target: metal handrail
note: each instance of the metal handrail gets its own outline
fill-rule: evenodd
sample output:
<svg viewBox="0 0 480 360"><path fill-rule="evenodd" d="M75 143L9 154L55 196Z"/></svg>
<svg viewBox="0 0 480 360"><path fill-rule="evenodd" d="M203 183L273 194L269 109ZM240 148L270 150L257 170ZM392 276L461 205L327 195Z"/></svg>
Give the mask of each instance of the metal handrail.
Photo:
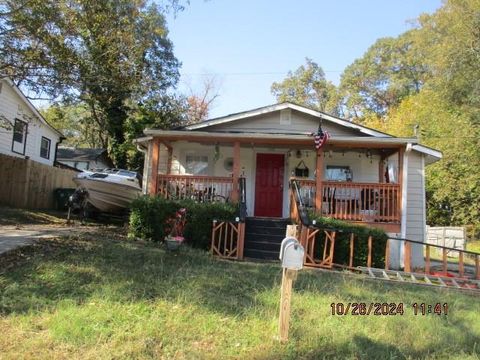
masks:
<svg viewBox="0 0 480 360"><path fill-rule="evenodd" d="M428 245L429 246L447 250L454 251L462 252L467 254L476 255L480 255L480 253L475 252L466 250L458 249L440 245L432 244L426 242L422 242L417 240L412 240L403 238L389 237L387 238L389 239L399 241L406 241L408 242L426 246Z"/></svg>
<svg viewBox="0 0 480 360"><path fill-rule="evenodd" d="M306 208L300 195L298 181L295 179L290 180L291 186L294 190L294 197L299 213L299 217L302 224L302 225L309 226L311 225Z"/></svg>
<svg viewBox="0 0 480 360"><path fill-rule="evenodd" d="M244 222L246 218L247 214L246 195L246 181L245 177L240 177L239 180L240 201L239 206L239 215L240 221Z"/></svg>

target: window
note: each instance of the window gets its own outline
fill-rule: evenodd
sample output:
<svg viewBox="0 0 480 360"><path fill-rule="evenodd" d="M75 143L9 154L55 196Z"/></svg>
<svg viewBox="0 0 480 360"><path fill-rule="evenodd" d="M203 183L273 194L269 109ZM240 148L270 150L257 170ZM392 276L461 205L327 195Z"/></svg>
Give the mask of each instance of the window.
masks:
<svg viewBox="0 0 480 360"><path fill-rule="evenodd" d="M13 131L12 148L12 152L18 153L24 155L25 153L26 142L27 132L27 123L18 119L15 119L15 122Z"/></svg>
<svg viewBox="0 0 480 360"><path fill-rule="evenodd" d="M198 155L186 155L186 173L194 175L208 175L208 156Z"/></svg>
<svg viewBox="0 0 480 360"><path fill-rule="evenodd" d="M327 166L326 176L327 180L334 181L351 181L352 179L352 173L349 166Z"/></svg>
<svg viewBox="0 0 480 360"><path fill-rule="evenodd" d="M49 159L50 155L50 150L51 140L47 138L42 136L41 140L40 155L42 158Z"/></svg>

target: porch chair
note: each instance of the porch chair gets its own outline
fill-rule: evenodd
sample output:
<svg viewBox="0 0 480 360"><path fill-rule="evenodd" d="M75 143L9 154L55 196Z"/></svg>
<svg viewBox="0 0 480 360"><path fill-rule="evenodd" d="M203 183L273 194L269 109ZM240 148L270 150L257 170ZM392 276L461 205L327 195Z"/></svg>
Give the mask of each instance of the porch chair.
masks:
<svg viewBox="0 0 480 360"><path fill-rule="evenodd" d="M378 213L378 194L376 190L372 189L362 189L360 193L360 214L362 218L362 221L373 221Z"/></svg>
<svg viewBox="0 0 480 360"><path fill-rule="evenodd" d="M322 209L322 213L331 214L335 213L336 209L336 197L335 199L336 188L326 187L327 188L323 188Z"/></svg>

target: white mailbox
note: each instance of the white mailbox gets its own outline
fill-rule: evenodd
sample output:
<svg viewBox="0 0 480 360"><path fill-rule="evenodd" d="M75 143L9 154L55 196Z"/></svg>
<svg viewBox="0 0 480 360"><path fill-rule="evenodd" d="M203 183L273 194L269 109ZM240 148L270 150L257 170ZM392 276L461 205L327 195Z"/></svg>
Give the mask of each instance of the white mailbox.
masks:
<svg viewBox="0 0 480 360"><path fill-rule="evenodd" d="M282 267L285 268L295 270L299 270L303 268L304 254L304 250L302 246L295 237L286 237L282 242L279 257L282 262Z"/></svg>

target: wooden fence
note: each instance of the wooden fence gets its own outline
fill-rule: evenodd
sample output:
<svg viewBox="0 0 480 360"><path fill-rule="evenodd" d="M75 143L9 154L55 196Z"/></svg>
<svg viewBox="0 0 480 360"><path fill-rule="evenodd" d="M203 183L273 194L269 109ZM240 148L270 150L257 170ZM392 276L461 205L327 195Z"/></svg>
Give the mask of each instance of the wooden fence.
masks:
<svg viewBox="0 0 480 360"><path fill-rule="evenodd" d="M15 207L33 209L46 209L55 207L54 192L55 188L77 188L72 179L76 174L75 171L53 167L30 160L0 154L0 204Z"/></svg>

